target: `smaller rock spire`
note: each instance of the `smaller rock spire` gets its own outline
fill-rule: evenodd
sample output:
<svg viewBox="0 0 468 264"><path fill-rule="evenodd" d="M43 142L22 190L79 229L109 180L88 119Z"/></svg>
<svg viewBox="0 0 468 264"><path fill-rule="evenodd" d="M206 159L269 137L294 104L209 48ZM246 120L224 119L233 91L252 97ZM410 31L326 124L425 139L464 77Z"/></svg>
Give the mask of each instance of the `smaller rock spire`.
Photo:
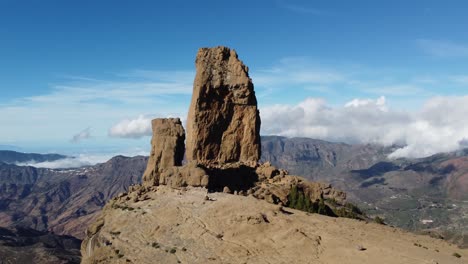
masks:
<svg viewBox="0 0 468 264"><path fill-rule="evenodd" d="M185 131L179 118L160 118L152 120L153 135L151 142L151 153L148 162L148 164L143 176L143 182L147 185L158 185L160 173L164 170L174 166L181 166L184 155L185 148L184 144L185 136Z"/></svg>

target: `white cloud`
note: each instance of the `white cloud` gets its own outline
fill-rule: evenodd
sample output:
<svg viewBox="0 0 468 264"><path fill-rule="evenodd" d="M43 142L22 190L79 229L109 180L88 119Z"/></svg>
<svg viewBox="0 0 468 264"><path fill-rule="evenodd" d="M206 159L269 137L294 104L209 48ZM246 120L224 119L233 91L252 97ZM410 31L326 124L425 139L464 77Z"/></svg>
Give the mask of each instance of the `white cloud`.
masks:
<svg viewBox="0 0 468 264"><path fill-rule="evenodd" d="M83 140L88 139L91 137L91 128L89 127L85 129L74 135L71 140L73 143L77 143Z"/></svg>
<svg viewBox="0 0 468 264"><path fill-rule="evenodd" d="M0 122L3 126L0 135L3 141L9 141L28 142L32 140L39 142L60 142L65 145L70 143L70 136L81 130L85 124L91 127L93 139L99 140L107 138L109 128L123 118L130 116L136 116L142 113L157 113L163 115L171 113L185 113L188 106L192 89L193 73L181 71L140 71L132 71L126 75L114 75L111 80L99 80L91 78L67 76L65 81L59 85L53 85L49 91L40 95L18 98L0 103ZM35 132L34 139L31 139L31 131L33 127Z"/></svg>
<svg viewBox="0 0 468 264"><path fill-rule="evenodd" d="M120 151L117 153L97 153L89 154L91 153L80 154L75 156L71 156L66 158L53 161L39 162L32 160L31 161L15 163L16 165L21 166L32 166L38 168L60 169L77 168L85 166L90 166L95 165L99 163L105 163L113 157L117 155L121 155L129 157L139 156L137 155L145 156L149 156L149 147L148 150L135 149Z"/></svg>
<svg viewBox="0 0 468 264"><path fill-rule="evenodd" d="M395 144L406 146L389 155L393 158L402 157L424 157L440 152L446 152L453 151L465 146L464 142L468 136L468 123L463 121L468 115L468 96L461 97L434 97L426 101L420 110L410 112L398 111L389 108L383 96L375 100L369 99L355 99L342 106L336 107L328 105L323 99L309 98L296 105L276 105L261 109L262 124L263 134L281 135L292 137L299 136L351 143L376 143L389 146Z"/></svg>
<svg viewBox="0 0 468 264"><path fill-rule="evenodd" d="M100 155L88 155L82 154L75 157L69 157L53 161L37 162L33 160L27 162L17 163L15 165L22 166L33 166L39 168L61 169L70 168L76 168L86 166L94 165L98 163L102 163L108 161L113 156L108 154Z"/></svg>
<svg viewBox="0 0 468 264"><path fill-rule="evenodd" d="M132 138L140 138L144 136L148 136L152 135L152 129L151 122L152 118L142 115L141 115L134 119L126 119L119 122L113 126L109 130L109 136L113 137Z"/></svg>
<svg viewBox="0 0 468 264"><path fill-rule="evenodd" d="M387 111L386 102L386 98L383 96L382 96L375 100L369 99L354 99L350 101L345 104L345 107L356 107L354 108L369 106L374 106L383 111Z"/></svg>
<svg viewBox="0 0 468 264"><path fill-rule="evenodd" d="M152 117L145 115L140 115L133 119L125 119L112 126L109 130L108 135L112 137L125 138L140 138L146 136L152 136L152 120L156 117ZM185 128L186 117L182 117L177 114L169 114L165 116L168 118L179 118Z"/></svg>
<svg viewBox="0 0 468 264"><path fill-rule="evenodd" d="M456 43L451 41L442 40L424 39L418 39L417 43L425 52L433 56L440 57L468 57L468 45Z"/></svg>

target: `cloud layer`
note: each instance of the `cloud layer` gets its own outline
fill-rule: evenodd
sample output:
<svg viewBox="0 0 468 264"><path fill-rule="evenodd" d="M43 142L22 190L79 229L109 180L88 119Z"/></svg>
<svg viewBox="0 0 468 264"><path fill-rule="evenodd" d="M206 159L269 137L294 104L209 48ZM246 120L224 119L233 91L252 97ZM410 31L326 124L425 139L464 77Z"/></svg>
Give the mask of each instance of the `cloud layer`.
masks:
<svg viewBox="0 0 468 264"><path fill-rule="evenodd" d="M53 161L37 162L33 160L26 162L16 163L16 165L21 166L33 166L39 168L61 169L74 168L78 168L80 167L94 165L98 163L102 163L108 161L114 155L109 154L105 154L99 155L101 154L91 155L81 154L75 157L69 157Z"/></svg>
<svg viewBox="0 0 468 264"><path fill-rule="evenodd" d="M109 130L109 136L113 137L130 138L140 138L144 136L151 136L152 132L151 122L152 118L143 115L139 115L136 119L126 119L119 122L113 126Z"/></svg>
<svg viewBox="0 0 468 264"><path fill-rule="evenodd" d="M406 145L391 154L390 157L396 158L401 157L422 157L441 152L453 151L465 146L468 138L468 123L463 121L468 115L468 96L461 97L435 97L427 100L420 110L410 112L393 110L388 107L384 96L377 99L355 99L342 106L332 106L322 99L309 98L296 105L277 105L261 109L262 124L263 134L280 135L292 137L308 137L332 141L338 141L350 143L376 143L386 145Z"/></svg>
<svg viewBox="0 0 468 264"><path fill-rule="evenodd" d="M116 152L102 153L86 153L77 155L72 157L72 156L66 158L53 161L37 162L33 160L25 162L18 162L14 164L21 166L33 166L38 168L61 169L77 168L85 166L90 166L95 165L99 163L105 163L113 157L117 155L121 155L129 157L139 156L137 155L145 156L149 156L149 149L132 148L125 150Z"/></svg>

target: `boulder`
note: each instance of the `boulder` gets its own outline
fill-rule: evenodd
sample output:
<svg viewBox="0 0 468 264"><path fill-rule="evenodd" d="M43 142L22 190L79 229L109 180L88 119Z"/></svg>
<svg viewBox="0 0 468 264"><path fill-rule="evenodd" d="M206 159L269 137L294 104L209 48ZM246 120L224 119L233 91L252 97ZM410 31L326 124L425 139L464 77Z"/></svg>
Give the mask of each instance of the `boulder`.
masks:
<svg viewBox="0 0 468 264"><path fill-rule="evenodd" d="M225 47L216 47L214 48L203 48L199 49L196 60L196 75L193 88L193 93L187 121L187 142L186 157L188 161L196 161L206 165L236 162L242 162L253 165L257 163L260 157L260 118L253 84L248 74L248 68L239 60L235 51Z"/></svg>

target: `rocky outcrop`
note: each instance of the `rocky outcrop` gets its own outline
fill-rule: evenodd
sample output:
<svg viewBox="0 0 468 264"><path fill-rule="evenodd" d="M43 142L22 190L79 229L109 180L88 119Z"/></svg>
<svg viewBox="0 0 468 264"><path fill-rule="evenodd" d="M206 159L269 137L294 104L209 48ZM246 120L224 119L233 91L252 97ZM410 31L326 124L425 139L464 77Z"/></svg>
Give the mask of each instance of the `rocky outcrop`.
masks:
<svg viewBox="0 0 468 264"><path fill-rule="evenodd" d="M173 187L196 186L208 187L213 190L221 190L227 185L234 189L241 189L245 190L252 187L257 179L255 172L260 156L260 119L255 95L252 82L248 75L248 68L239 60L235 51L225 47L203 48L199 50L196 60L197 73L194 84L194 90L187 123L187 143L186 156L188 163L181 167L184 150L184 131L179 119L153 119L153 133L151 154L148 165L143 177L143 181L146 186L169 185Z"/></svg>
<svg viewBox="0 0 468 264"><path fill-rule="evenodd" d="M255 94L252 82L248 75L248 68L239 60L235 51L225 47L203 48L198 51L196 62L197 72L194 83L194 89L187 122L187 144L186 155L188 163L181 167L184 150L184 130L179 119L153 119L153 133L151 154L143 179L145 187L164 185L179 188L188 186L205 187L212 191L252 193L255 197L274 203L288 204L288 196L293 186L299 187L311 202L328 199L344 202L346 195L326 184L310 183L296 176L289 176L287 171L276 168L269 163L259 164L260 150L260 121Z"/></svg>
<svg viewBox="0 0 468 264"><path fill-rule="evenodd" d="M155 185L159 184L159 175L166 169L176 166L181 166L184 155L185 147L184 148L185 131L179 118L160 118L152 120L153 135L151 143L151 153L149 158L147 167L143 176L143 181L145 185Z"/></svg>
<svg viewBox="0 0 468 264"><path fill-rule="evenodd" d="M299 188L304 194L305 198L312 202L316 202L324 200L331 200L336 201L339 205L343 205L346 200L346 193L332 187L330 184L318 182L310 182L303 178L298 176L288 175L288 172L284 170L275 168L268 162L258 166L256 170L259 180L256 184L250 191L256 198L265 200L271 203L286 205L291 204L290 195L293 188Z"/></svg>
<svg viewBox="0 0 468 264"><path fill-rule="evenodd" d="M82 245L83 263L201 263L205 264L232 263L260 263L281 264L288 263L361 264L365 263L402 264L427 263L466 263L468 251L449 244L443 240L409 233L392 227L350 219L326 217L268 203L250 196L234 195L220 192L207 193L206 189L189 187L179 190L161 185L143 194L149 198L135 202L127 198L137 190L112 200L106 206L101 217L90 230ZM460 254L461 258L453 257L454 252Z"/></svg>
<svg viewBox="0 0 468 264"><path fill-rule="evenodd" d="M187 164L181 166L184 146L184 131L179 119L153 119L153 134L151 155L143 178L144 186L132 186L127 193L123 193L107 205L101 218L88 229L87 236L82 245L82 251L86 262L114 262L123 257L128 250L121 250L115 238L121 234L119 223L130 232L124 238L133 241L146 241L146 250L160 247L159 241L164 240L165 245L181 240L194 241L199 237L212 232L204 222L199 223L199 216L205 217L209 215L196 211L195 201L184 196L187 190L196 187L204 187L201 191L207 193L230 193L256 200L264 200L272 204L288 206L305 211L337 216L326 202L331 201L341 206L346 198L345 194L325 184L307 182L303 178L288 175L287 171L275 168L269 163L259 164L260 152L260 119L252 82L248 75L248 69L238 58L234 50L223 47L199 49L196 61L197 72L194 85L194 90L187 122L187 147L186 152ZM182 252L190 247L190 255L174 259L171 255L149 253L142 258L130 254L125 260L136 263L143 263L157 259L162 263L168 263L174 260L185 263L206 263L210 261L211 256L198 252L200 243L196 242L181 248ZM141 221L136 226L152 227L152 231L147 230L144 238L133 237L134 233L128 229L128 223L115 219L121 210L139 212L141 203L153 202L154 208L141 211L142 215L149 213L159 217ZM258 251L257 247L246 252L236 247L225 246L231 242L221 244L211 241L211 236L207 244L199 248L207 248L212 253L217 246L225 247L227 254L214 255L214 263L230 263L234 260L227 255L249 259L248 255ZM269 223L268 216L259 212L253 217L241 214L238 219L223 219L231 224L222 227L237 230L236 221L251 223ZM160 223L166 219L175 215L172 209L164 210L171 203L181 215L177 220L176 226L194 221L188 225L188 231L195 236L180 233L179 229ZM268 242L258 248L277 245L280 252L298 249L284 245L298 242L286 232L280 236L289 237L289 241L280 245L267 230ZM165 202L158 203L154 200L163 201L158 197L160 191L170 193L175 189L179 190L181 204ZM256 264L272 252L266 251L260 256L248 261ZM320 245L319 241L304 234L298 237L310 240L311 244ZM246 240L255 241L253 234L246 230L245 235L252 237ZM165 230L169 230L173 237L163 238ZM205 194L202 203L214 201ZM212 234L217 240L222 240L223 234ZM170 248L165 251L175 255L177 249ZM241 245L247 241L243 239L233 244ZM293 259L289 262L304 262L303 259ZM271 230L277 230L282 226L270 226ZM264 233L259 230L253 227L250 231ZM119 211L113 218L107 216ZM232 216L236 213L227 209ZM185 206L187 202L195 207ZM272 216L280 213L279 209ZM230 207L229 203L222 206ZM200 189L195 191L200 195Z"/></svg>
<svg viewBox="0 0 468 264"><path fill-rule="evenodd" d="M217 163L240 162L256 164L260 157L260 118L253 84L248 74L248 68L239 60L235 51L225 47L218 47L214 48L201 48L198 52L196 60L196 75L194 83L193 93L187 121L187 147L186 156L188 161L196 161L206 165Z"/></svg>

